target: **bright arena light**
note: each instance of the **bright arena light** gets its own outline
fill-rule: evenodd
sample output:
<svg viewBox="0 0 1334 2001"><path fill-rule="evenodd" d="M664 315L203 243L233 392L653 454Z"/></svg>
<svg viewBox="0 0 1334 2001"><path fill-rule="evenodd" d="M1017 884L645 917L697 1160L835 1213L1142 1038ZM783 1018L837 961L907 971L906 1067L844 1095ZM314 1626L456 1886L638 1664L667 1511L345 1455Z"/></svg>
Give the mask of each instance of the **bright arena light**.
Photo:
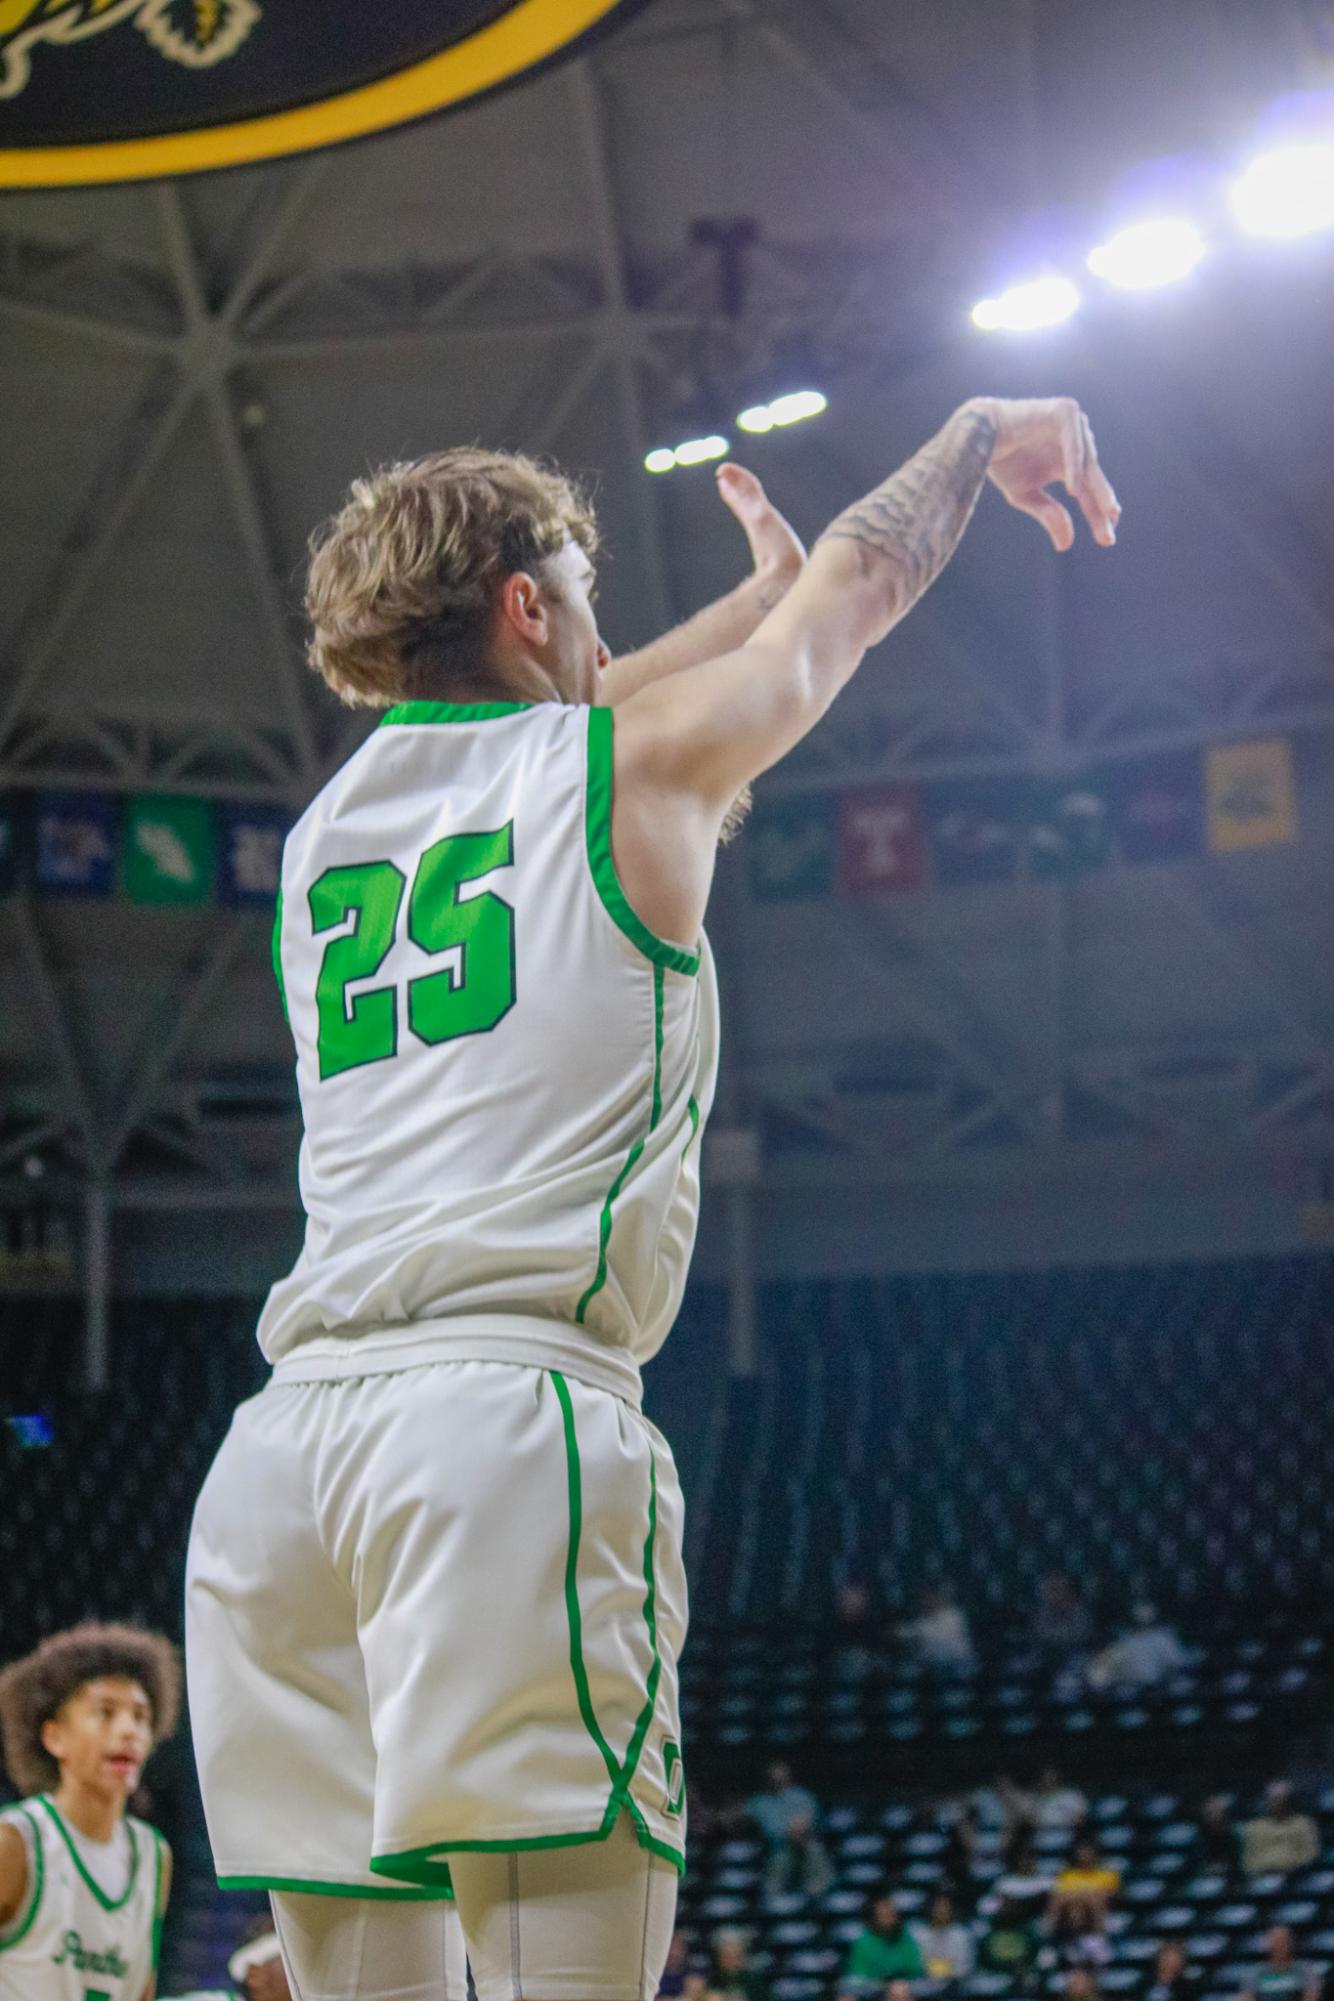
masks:
<svg viewBox="0 0 1334 2001"><path fill-rule="evenodd" d="M1179 216L1147 220L1122 229L1088 256L1089 271L1116 287L1133 290L1148 290L1183 280L1205 255L1206 247L1202 236L1193 223Z"/></svg>
<svg viewBox="0 0 1334 2001"><path fill-rule="evenodd" d="M674 453L675 464L682 467L692 466L725 456L729 448L729 441L721 435L714 434L687 441L677 446Z"/></svg>
<svg viewBox="0 0 1334 2001"><path fill-rule="evenodd" d="M1049 275L1010 288L998 297L978 302L971 314L973 324L985 331L1025 332L1058 324L1070 318L1079 307L1080 295L1074 284L1063 276Z"/></svg>
<svg viewBox="0 0 1334 2001"><path fill-rule="evenodd" d="M740 413L736 420L738 428L751 434L764 434L774 428L774 418L769 404L750 406Z"/></svg>
<svg viewBox="0 0 1334 2001"><path fill-rule="evenodd" d="M770 403L769 410L773 423L779 426L785 426L817 416L827 409L828 401L824 394L815 390L801 390L779 396Z"/></svg>
<svg viewBox="0 0 1334 2001"><path fill-rule="evenodd" d="M672 470L676 462L675 452L670 448L657 448L647 452L644 462L646 468L650 473L661 474Z"/></svg>
<svg viewBox="0 0 1334 2001"><path fill-rule="evenodd" d="M1284 146L1255 159L1233 184L1230 193L1233 212L1241 228L1251 235L1281 239L1293 239L1334 227L1334 143L1310 142Z"/></svg>

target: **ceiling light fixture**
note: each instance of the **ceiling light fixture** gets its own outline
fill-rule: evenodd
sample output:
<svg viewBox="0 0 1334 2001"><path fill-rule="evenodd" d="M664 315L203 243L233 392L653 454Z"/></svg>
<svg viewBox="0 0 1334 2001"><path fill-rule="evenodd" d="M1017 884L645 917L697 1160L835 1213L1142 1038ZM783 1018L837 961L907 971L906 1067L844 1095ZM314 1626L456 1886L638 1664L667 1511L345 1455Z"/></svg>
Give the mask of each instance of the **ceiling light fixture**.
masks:
<svg viewBox="0 0 1334 2001"><path fill-rule="evenodd" d="M1079 308L1080 296L1075 284L1063 276L1051 274L1011 287L997 297L980 300L972 311L972 323L983 331L1025 332L1056 325L1068 320Z"/></svg>
<svg viewBox="0 0 1334 2001"><path fill-rule="evenodd" d="M1152 290L1186 278L1207 253L1204 239L1194 224L1184 217L1162 217L1128 225L1090 253L1087 261L1090 272L1122 290Z"/></svg>
<svg viewBox="0 0 1334 2001"><path fill-rule="evenodd" d="M1255 158L1233 184L1229 195L1236 221L1247 234L1288 241L1334 227L1334 144L1323 141L1289 144Z"/></svg>

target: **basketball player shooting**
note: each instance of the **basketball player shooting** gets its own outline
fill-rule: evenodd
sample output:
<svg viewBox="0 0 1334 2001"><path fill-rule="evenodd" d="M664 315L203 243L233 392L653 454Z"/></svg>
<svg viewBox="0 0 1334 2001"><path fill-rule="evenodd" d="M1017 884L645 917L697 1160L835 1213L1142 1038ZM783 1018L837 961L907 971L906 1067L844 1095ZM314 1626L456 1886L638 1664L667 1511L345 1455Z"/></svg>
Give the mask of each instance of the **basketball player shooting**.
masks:
<svg viewBox="0 0 1334 2001"><path fill-rule="evenodd" d="M481 2001L650 2001L671 1935L687 1822L676 1670L686 1628L681 1499L669 1446L640 1411L640 1370L671 1330L688 1271L698 1210L700 1132L713 1100L719 1023L704 921L719 840L745 788L812 730L864 658L907 614L951 559L987 481L1068 550L1075 525L1049 487L1062 483L1100 546L1113 545L1119 508L1075 402L971 400L905 467L830 523L808 558L750 475L724 467L719 488L751 536L758 577L646 651L612 663L594 615L594 518L567 480L522 458L456 449L361 480L311 545L312 662L343 701L384 711L381 725L324 788L287 839L274 955L297 1052L305 1247L266 1301L258 1331L273 1380L238 1412L197 1504L187 1582L187 1662L195 1742L216 1865L222 1882L269 1889L294 2001L465 2001L464 1940Z"/></svg>
<svg viewBox="0 0 1334 2001"><path fill-rule="evenodd" d="M179 1704L179 1664L176 1650L164 1636L130 1627L86 1624L55 1635L0 1674L0 1720L6 1768L24 1800L0 1812L0 2001L153 2001L162 1922L170 1889L171 1853L158 1831L125 1810L153 1747L173 1732Z"/></svg>

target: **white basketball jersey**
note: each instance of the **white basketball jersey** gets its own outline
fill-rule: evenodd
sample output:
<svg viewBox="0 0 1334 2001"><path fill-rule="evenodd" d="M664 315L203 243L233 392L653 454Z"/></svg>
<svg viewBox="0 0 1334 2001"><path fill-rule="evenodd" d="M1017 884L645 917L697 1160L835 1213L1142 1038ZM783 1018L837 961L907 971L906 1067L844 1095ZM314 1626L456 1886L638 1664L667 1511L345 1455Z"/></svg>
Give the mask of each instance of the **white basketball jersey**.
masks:
<svg viewBox="0 0 1334 2001"><path fill-rule="evenodd" d="M4 2001L142 2001L157 1964L158 1918L164 1849L155 1829L127 1815L124 1824L127 1837L124 1887L102 1885L86 1866L77 1832L68 1827L47 1795L41 1795L2 1811L0 1821L18 1826L29 1852L29 1879L25 1907L0 1940L0 1998Z"/></svg>
<svg viewBox="0 0 1334 2001"><path fill-rule="evenodd" d="M258 1338L280 1379L315 1380L461 1357L549 1366L638 1400L638 1366L661 1347L678 1309L694 1244L699 1198L699 1131L714 1096L719 1028L711 954L658 940L627 904L611 856L613 711L560 705L410 703L396 708L315 799L286 841L274 956L295 1041L304 1130L299 1175L308 1228L294 1271L271 1289Z"/></svg>

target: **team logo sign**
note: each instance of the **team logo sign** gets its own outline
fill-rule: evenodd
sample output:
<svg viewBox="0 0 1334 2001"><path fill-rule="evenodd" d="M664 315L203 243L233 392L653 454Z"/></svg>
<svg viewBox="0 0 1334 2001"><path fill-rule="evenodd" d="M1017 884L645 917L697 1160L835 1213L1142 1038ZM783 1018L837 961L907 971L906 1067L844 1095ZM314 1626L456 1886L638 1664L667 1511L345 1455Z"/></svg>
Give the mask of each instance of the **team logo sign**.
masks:
<svg viewBox="0 0 1334 2001"><path fill-rule="evenodd" d="M254 0L79 0L53 7L48 0L17 0L0 11L0 100L16 97L32 80L34 51L44 44L52 48L67 46L127 25L139 30L160 55L191 68L207 68L235 54L261 13Z"/></svg>
<svg viewBox="0 0 1334 2001"><path fill-rule="evenodd" d="M45 186L173 175L250 162L334 144L441 111L507 85L553 60L642 0L398 0L391 6L368 6L365 0L321 0L317 33L312 34L311 9L283 0L0 0L0 186Z"/></svg>

